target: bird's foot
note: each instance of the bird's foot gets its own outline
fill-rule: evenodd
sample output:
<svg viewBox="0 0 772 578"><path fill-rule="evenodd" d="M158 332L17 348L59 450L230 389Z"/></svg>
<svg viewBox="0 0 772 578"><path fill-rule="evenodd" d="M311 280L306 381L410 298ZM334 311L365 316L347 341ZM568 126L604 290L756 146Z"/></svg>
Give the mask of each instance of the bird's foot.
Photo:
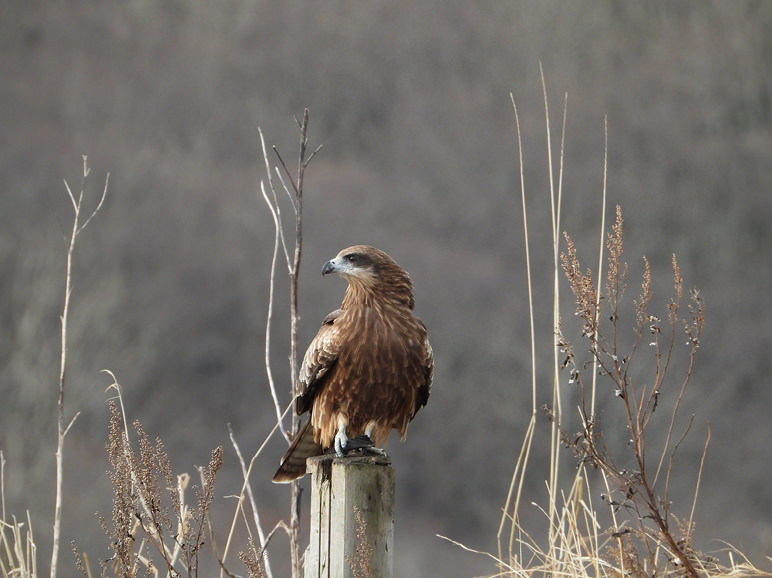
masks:
<svg viewBox="0 0 772 578"><path fill-rule="evenodd" d="M379 455L387 455L383 449L375 447L374 441L367 435L363 434L350 438L346 437L344 433L339 432L335 438L335 452L337 457L343 457L351 451L359 450L363 453L369 453Z"/></svg>
<svg viewBox="0 0 772 578"><path fill-rule="evenodd" d="M375 444L371 438L365 434L361 434L352 438L348 440L348 444L345 451L357 450L356 449L366 450L373 449Z"/></svg>
<svg viewBox="0 0 772 578"><path fill-rule="evenodd" d="M355 450L359 450L363 454L371 454L385 456L386 452L381 448L376 447L374 442L367 434L362 434L349 439L345 451L348 452Z"/></svg>
<svg viewBox="0 0 772 578"><path fill-rule="evenodd" d="M340 458L345 456L345 452L348 450L348 446L350 441L345 432L345 427L341 427L337 433L334 439L334 444L336 456Z"/></svg>

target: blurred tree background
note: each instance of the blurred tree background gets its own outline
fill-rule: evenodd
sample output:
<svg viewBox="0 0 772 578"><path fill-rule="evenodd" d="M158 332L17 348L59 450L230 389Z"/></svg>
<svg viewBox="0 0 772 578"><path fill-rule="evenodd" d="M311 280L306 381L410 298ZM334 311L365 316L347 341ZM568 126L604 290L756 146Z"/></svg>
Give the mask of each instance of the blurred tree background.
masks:
<svg viewBox="0 0 772 578"><path fill-rule="evenodd" d="M434 537L443 534L491 551L509 480L530 412L528 317L516 142L509 92L515 93L522 125L537 292L542 402L550 401L551 326L548 173L539 62L544 64L556 143L564 93L569 92L562 224L586 250L586 264L594 266L603 172L603 122L609 115L609 202L624 207L632 303L643 254L650 259L663 303L670 278L670 254L677 253L686 285L702 289L709 321L687 407L696 413L695 432L679 452L688 467L675 492L686 514L708 421L713 434L696 515L698 546L718 550L721 538L741 547L758 562L772 551L772 461L765 441L772 438L766 356L772 346L772 234L772 2L656 2L574 1L489 2L384 0L365 2L130 0L122 2L6 0L0 8L0 263L0 447L6 456L6 508L21 518L29 507L45 564L53 509L56 390L65 247L61 237L72 212L61 179L79 186L82 154L90 156L92 195L97 198L106 171L112 174L107 204L78 242L71 314L67 412L83 411L67 439L63 543L75 540L93 557L108 557L108 546L93 512L109 516L111 499L104 448L108 418L103 367L113 370L124 388L128 414L164 440L178 471L205 464L214 445L228 445L226 423L231 423L244 452L250 455L274 425L262 358L273 223L258 193L263 171L256 128L292 160L298 134L292 118L311 108L311 146L325 145L306 175L304 271L301 278L301 349L341 298L344 282L319 277L319 266L344 246L363 242L384 248L412 273L417 289L417 311L430 328L437 364L433 397L411 427L407 444L389 444L398 476L396 575L469 576L491 565ZM254 477L267 525L285 516L286 491L268 481L285 446L277 436ZM281 279L273 355L288 400L285 279ZM547 455L540 441L525 502L543 502ZM218 496L237 494L241 483L235 459L226 451L226 467L218 481ZM225 499L215 521L227 525L232 508ZM76 575L68 553L64 552L60 575ZM563 312L574 311L567 289Z"/></svg>

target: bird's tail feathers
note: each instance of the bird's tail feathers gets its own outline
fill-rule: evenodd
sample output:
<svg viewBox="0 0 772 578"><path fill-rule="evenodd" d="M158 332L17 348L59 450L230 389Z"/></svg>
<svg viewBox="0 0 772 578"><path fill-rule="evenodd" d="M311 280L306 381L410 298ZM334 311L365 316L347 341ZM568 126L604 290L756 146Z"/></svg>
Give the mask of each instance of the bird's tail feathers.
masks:
<svg viewBox="0 0 772 578"><path fill-rule="evenodd" d="M280 466L272 480L275 483L289 483L301 477L306 474L306 459L323 453L322 446L314 440L313 430L310 419L305 425L297 434L282 458Z"/></svg>

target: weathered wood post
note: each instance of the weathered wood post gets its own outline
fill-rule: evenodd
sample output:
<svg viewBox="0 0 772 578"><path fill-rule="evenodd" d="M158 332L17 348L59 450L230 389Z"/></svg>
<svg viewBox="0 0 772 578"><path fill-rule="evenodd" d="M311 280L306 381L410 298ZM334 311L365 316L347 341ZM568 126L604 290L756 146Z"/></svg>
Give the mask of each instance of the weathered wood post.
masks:
<svg viewBox="0 0 772 578"><path fill-rule="evenodd" d="M372 578L391 578L393 565L394 494L395 475L388 456L372 455L337 458L333 453L308 459L307 465L311 478L311 519L310 544L305 554L304 569L304 578L353 578L352 564L356 568L359 560L364 560ZM362 524L358 525L355 512L359 513Z"/></svg>

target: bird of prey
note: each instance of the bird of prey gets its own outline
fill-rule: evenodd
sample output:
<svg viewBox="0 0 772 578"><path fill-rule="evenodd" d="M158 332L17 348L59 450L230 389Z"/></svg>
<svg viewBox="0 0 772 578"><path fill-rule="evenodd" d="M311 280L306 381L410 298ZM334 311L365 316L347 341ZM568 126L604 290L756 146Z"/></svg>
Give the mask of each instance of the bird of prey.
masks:
<svg viewBox="0 0 772 578"><path fill-rule="evenodd" d="M326 316L316 336L309 345L300 368L295 402L298 415L310 412L310 418L294 438L273 478L274 483L287 483L306 474L306 459L333 448L340 458L349 450L374 445L376 451L384 446L393 428L397 429L404 442L409 423L428 399L432 383L434 366L433 353L424 324L413 312L415 302L411 277L388 254L374 247L359 245L344 249L322 267L322 274L336 273L348 281L341 307Z"/></svg>

